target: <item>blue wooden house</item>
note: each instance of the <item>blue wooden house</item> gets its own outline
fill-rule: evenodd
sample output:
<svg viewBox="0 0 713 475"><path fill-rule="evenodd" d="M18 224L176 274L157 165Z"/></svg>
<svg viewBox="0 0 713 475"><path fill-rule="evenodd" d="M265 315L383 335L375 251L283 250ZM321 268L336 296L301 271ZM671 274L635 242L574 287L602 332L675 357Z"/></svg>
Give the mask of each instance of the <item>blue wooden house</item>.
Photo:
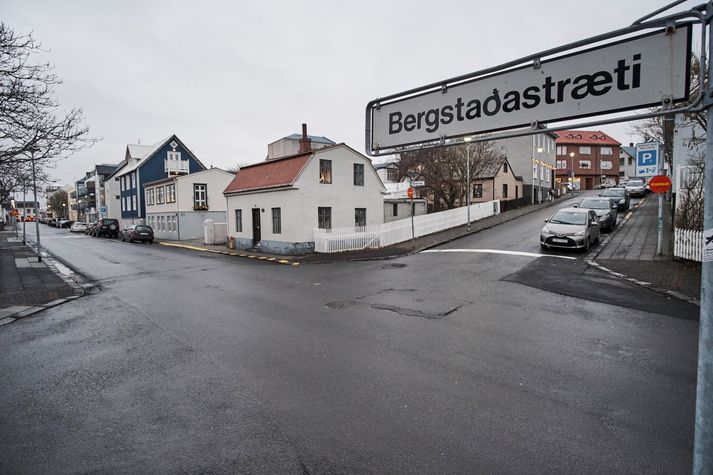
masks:
<svg viewBox="0 0 713 475"><path fill-rule="evenodd" d="M144 184L176 176L198 172L206 168L175 134L151 146L133 145L128 145L124 161L116 172L109 179L119 186L115 188L115 195L119 200L117 206L123 223L139 223L144 222L146 215L144 196Z"/></svg>

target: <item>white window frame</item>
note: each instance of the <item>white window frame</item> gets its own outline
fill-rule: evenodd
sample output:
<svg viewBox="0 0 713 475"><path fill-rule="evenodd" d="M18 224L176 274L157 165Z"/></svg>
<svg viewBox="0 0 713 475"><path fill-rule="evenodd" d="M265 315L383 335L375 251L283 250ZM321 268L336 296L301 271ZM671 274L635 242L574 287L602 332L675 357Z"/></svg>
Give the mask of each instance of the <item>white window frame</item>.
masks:
<svg viewBox="0 0 713 475"><path fill-rule="evenodd" d="M582 169L590 169L592 168L590 160L580 160L579 163L579 168Z"/></svg>
<svg viewBox="0 0 713 475"><path fill-rule="evenodd" d="M156 203L157 205L165 203L164 186L160 186L156 187Z"/></svg>
<svg viewBox="0 0 713 475"><path fill-rule="evenodd" d="M175 183L170 184L166 185L165 195L165 202L168 203L175 203L176 201L176 187Z"/></svg>
<svg viewBox="0 0 713 475"><path fill-rule="evenodd" d="M566 156L567 154L567 146L563 145L560 145L556 146L556 155L561 156Z"/></svg>
<svg viewBox="0 0 713 475"><path fill-rule="evenodd" d="M131 201L132 211L136 211L137 209L137 199L136 195L132 195L131 197Z"/></svg>
<svg viewBox="0 0 713 475"><path fill-rule="evenodd" d="M591 146L579 146L579 154L582 155L591 155L592 153Z"/></svg>
<svg viewBox="0 0 713 475"><path fill-rule="evenodd" d="M559 158L556 162L556 168L559 169L567 169L567 160L559 160Z"/></svg>
<svg viewBox="0 0 713 475"><path fill-rule="evenodd" d="M607 147L604 146L600 147L600 154L603 155L613 155L613 151L612 147Z"/></svg>
<svg viewBox="0 0 713 475"><path fill-rule="evenodd" d="M194 183L193 187L193 191L194 209L207 208L208 204L207 187L207 183Z"/></svg>

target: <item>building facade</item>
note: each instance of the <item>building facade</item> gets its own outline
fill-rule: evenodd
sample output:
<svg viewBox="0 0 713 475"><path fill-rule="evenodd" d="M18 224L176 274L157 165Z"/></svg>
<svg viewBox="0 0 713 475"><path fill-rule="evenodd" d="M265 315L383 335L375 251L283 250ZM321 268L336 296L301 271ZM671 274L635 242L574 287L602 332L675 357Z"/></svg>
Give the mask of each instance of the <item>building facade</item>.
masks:
<svg viewBox="0 0 713 475"><path fill-rule="evenodd" d="M313 229L318 228L351 227L383 223L385 189L368 158L344 144L339 144L315 150L305 150L295 155L243 167L224 191L227 200L228 216L228 236L237 248L253 248L276 254L297 255L312 252L314 248Z"/></svg>
<svg viewBox="0 0 713 475"><path fill-rule="evenodd" d="M568 182L572 183L575 189L589 190L605 186L612 186L619 183L620 175L620 143L603 132L599 131L566 130L557 132L556 146L557 166L557 182L562 185Z"/></svg>
<svg viewBox="0 0 713 475"><path fill-rule="evenodd" d="M155 237L159 239L176 240L198 239L204 236L204 222L208 219L222 223L226 223L226 200L222 193L236 175L217 168L211 168L186 175L176 176L144 184L144 200L146 207L146 223L153 228Z"/></svg>
<svg viewBox="0 0 713 475"><path fill-rule="evenodd" d="M620 182L626 181L629 178L637 176L636 169L636 149L633 143L630 143L629 146L621 146L619 154L619 178Z"/></svg>
<svg viewBox="0 0 713 475"><path fill-rule="evenodd" d="M107 181L114 180L107 188L106 193L109 193L108 203L109 217L120 219L122 227L131 224L145 224L146 212L143 189L145 184L174 176L184 175L207 169L180 140L175 134L149 147L140 145L128 145L125 154L125 159Z"/></svg>
<svg viewBox="0 0 713 475"><path fill-rule="evenodd" d="M529 201L523 195L524 190L522 177L516 176L507 158L503 156L473 179L471 190L471 203L478 203L496 200L507 201L519 200L525 202ZM545 195L543 199L548 200L550 195Z"/></svg>
<svg viewBox="0 0 713 475"><path fill-rule="evenodd" d="M512 169L515 176L521 177L523 190L522 195L528 205L546 200L554 186L555 152L555 143L556 135L543 128L541 133L534 135L497 140L496 144L502 148Z"/></svg>

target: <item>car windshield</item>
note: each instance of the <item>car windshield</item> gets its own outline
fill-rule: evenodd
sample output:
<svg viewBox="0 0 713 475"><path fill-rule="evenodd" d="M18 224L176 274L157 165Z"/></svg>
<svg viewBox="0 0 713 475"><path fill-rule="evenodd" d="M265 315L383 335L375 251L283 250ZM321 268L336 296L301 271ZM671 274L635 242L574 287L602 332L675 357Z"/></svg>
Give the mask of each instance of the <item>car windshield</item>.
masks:
<svg viewBox="0 0 713 475"><path fill-rule="evenodd" d="M580 204L580 208L597 209L610 209L611 205L609 200L585 199Z"/></svg>
<svg viewBox="0 0 713 475"><path fill-rule="evenodd" d="M553 224L585 225L588 214L582 212L560 211L555 214L550 220L549 222Z"/></svg>
<svg viewBox="0 0 713 475"><path fill-rule="evenodd" d="M149 226L141 225L137 225L135 228L135 230L141 232L141 231L145 232L147 231L151 231L151 229Z"/></svg>
<svg viewBox="0 0 713 475"><path fill-rule="evenodd" d="M622 188L612 188L603 192L601 196L609 197L607 196L616 197L624 196L626 191Z"/></svg>

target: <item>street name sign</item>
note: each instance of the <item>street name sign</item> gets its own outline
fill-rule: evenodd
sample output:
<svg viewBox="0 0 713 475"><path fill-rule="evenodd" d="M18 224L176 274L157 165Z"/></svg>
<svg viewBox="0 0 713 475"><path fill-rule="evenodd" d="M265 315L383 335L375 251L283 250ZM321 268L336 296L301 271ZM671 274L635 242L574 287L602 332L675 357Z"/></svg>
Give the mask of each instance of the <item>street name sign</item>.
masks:
<svg viewBox="0 0 713 475"><path fill-rule="evenodd" d="M436 87L427 90L398 94L369 102L366 115L367 153L376 155L383 151L478 134L528 127L535 123L559 121L657 106L688 100L690 88L691 25L675 28L622 39L606 44L478 77Z"/></svg>
<svg viewBox="0 0 713 475"><path fill-rule="evenodd" d="M651 177L658 174L659 146L658 142L651 142L647 143L636 144L636 177Z"/></svg>
<svg viewBox="0 0 713 475"><path fill-rule="evenodd" d="M669 177L664 175L656 175L650 179L649 184L649 189L653 192L659 194L667 192L671 189L671 181Z"/></svg>

